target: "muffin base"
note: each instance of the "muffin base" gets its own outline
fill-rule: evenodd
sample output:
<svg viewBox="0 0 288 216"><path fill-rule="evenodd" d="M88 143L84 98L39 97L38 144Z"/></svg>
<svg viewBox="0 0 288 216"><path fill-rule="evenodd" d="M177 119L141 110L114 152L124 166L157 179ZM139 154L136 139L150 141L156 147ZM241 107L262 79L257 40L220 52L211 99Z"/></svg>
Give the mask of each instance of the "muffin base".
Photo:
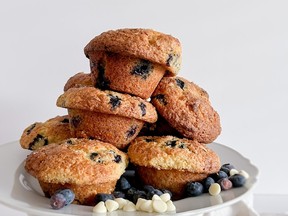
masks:
<svg viewBox="0 0 288 216"><path fill-rule="evenodd" d="M156 188L161 189L167 189L171 191L173 195L172 199L177 200L183 198L185 194L185 189L188 182L193 181L200 181L206 178L210 174L202 173L193 173L188 171L170 170L158 170L154 168L144 167L138 166L137 169L137 174L142 183L146 185L151 185Z"/></svg>
<svg viewBox="0 0 288 216"><path fill-rule="evenodd" d="M95 205L95 195L98 193L107 193L109 194L113 192L117 181L108 182L104 183L100 183L96 185L83 185L71 184L65 183L67 184L47 183L42 181L38 181L43 191L45 196L49 198L58 190L65 189L70 189L74 192L75 196L73 203L74 204L86 205L93 206Z"/></svg>
<svg viewBox="0 0 288 216"><path fill-rule="evenodd" d="M68 109L69 116L70 120L70 125L72 136L79 138L83 138L96 139L113 144L115 146L120 149L124 149L138 134L142 128L144 123L143 121L131 118L109 114L94 112L83 110L72 109Z"/></svg>
<svg viewBox="0 0 288 216"><path fill-rule="evenodd" d="M166 71L165 67L163 67L159 64L150 62L150 61L137 58L129 56L125 56L120 54L101 51L99 51L89 55L90 61L90 65L92 76L97 87L101 89L109 89L121 92L127 93L138 96L144 99L146 99L150 97Z"/></svg>

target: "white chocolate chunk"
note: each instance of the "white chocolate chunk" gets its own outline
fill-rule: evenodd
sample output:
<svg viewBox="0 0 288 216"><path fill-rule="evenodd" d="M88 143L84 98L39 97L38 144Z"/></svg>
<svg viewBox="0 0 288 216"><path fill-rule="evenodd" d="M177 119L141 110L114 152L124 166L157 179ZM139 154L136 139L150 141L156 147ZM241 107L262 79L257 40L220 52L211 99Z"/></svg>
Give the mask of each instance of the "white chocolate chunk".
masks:
<svg viewBox="0 0 288 216"><path fill-rule="evenodd" d="M116 201L108 199L108 200L105 201L105 205L109 213L110 212L117 210L119 207L119 205Z"/></svg>
<svg viewBox="0 0 288 216"><path fill-rule="evenodd" d="M171 200L169 200L166 202L167 206L167 210L165 210L170 212L171 211L175 211L176 210L176 206L174 204Z"/></svg>
<svg viewBox="0 0 288 216"><path fill-rule="evenodd" d="M140 207L140 210L151 213L153 212L152 200L147 200L143 202Z"/></svg>
<svg viewBox="0 0 288 216"><path fill-rule="evenodd" d="M103 201L101 201L93 207L93 212L98 213L106 213L107 211L105 204Z"/></svg>
<svg viewBox="0 0 288 216"><path fill-rule="evenodd" d="M230 176L232 176L239 173L239 171L235 169L231 169L229 173Z"/></svg>
<svg viewBox="0 0 288 216"><path fill-rule="evenodd" d="M142 198L138 198L136 204L136 210L140 210L140 206L145 202L148 201L146 199Z"/></svg>
<svg viewBox="0 0 288 216"><path fill-rule="evenodd" d="M128 201L126 199L122 198L116 198L113 200L117 202L119 206L118 209L122 209L124 205L126 205Z"/></svg>
<svg viewBox="0 0 288 216"><path fill-rule="evenodd" d="M167 208L167 204L160 199L155 199L151 201L153 202L152 203L153 209L154 211L160 213L166 212Z"/></svg>
<svg viewBox="0 0 288 216"><path fill-rule="evenodd" d="M163 200L159 197L161 196L159 196L156 194L155 193L152 197L152 200Z"/></svg>
<svg viewBox="0 0 288 216"><path fill-rule="evenodd" d="M129 212L131 212L136 211L136 207L134 203L130 201L128 201L124 207L123 205L123 210Z"/></svg>
<svg viewBox="0 0 288 216"><path fill-rule="evenodd" d="M248 173L244 170L240 170L239 173L241 175L245 177L245 179L248 179L250 177Z"/></svg>
<svg viewBox="0 0 288 216"><path fill-rule="evenodd" d="M221 187L218 183L214 183L212 184L211 184L208 190L210 195L214 196L219 194L221 191Z"/></svg>
<svg viewBox="0 0 288 216"><path fill-rule="evenodd" d="M162 201L166 202L171 199L171 197L169 193L165 193L161 195L160 194L160 199L161 197Z"/></svg>

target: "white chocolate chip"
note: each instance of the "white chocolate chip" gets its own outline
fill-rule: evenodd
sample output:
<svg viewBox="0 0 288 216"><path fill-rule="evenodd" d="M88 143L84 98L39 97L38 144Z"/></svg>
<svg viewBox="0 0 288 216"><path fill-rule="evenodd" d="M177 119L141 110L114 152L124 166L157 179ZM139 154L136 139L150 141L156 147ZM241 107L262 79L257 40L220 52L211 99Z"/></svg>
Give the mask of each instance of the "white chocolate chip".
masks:
<svg viewBox="0 0 288 216"><path fill-rule="evenodd" d="M176 209L175 205L174 204L171 200L169 200L166 202L167 206L167 210L165 210L170 212L171 211L175 211Z"/></svg>
<svg viewBox="0 0 288 216"><path fill-rule="evenodd" d="M126 205L128 201L126 199L122 198L116 198L113 200L117 202L119 206L118 209L122 209L124 205Z"/></svg>
<svg viewBox="0 0 288 216"><path fill-rule="evenodd" d="M171 197L169 193L165 193L161 195L160 194L160 199L161 197L162 201L166 202L171 199Z"/></svg>
<svg viewBox="0 0 288 216"><path fill-rule="evenodd" d="M211 184L208 190L210 195L214 196L219 194L221 191L221 187L218 183L214 183L212 184Z"/></svg>
<svg viewBox="0 0 288 216"><path fill-rule="evenodd" d="M232 176L239 173L239 171L235 169L231 169L229 173L230 176Z"/></svg>
<svg viewBox="0 0 288 216"><path fill-rule="evenodd" d="M129 212L131 212L136 211L136 207L134 203L130 201L129 200L126 204L126 205L123 206L123 210Z"/></svg>
<svg viewBox="0 0 288 216"><path fill-rule="evenodd" d="M105 204L103 201L100 201L98 204L93 207L93 212L98 213L106 213L107 211Z"/></svg>
<svg viewBox="0 0 288 216"><path fill-rule="evenodd" d="M159 195L155 194L152 196L152 200L162 200Z"/></svg>
<svg viewBox="0 0 288 216"><path fill-rule="evenodd" d="M240 170L239 173L241 175L245 177L245 179L248 179L250 177L248 173L244 170Z"/></svg>
<svg viewBox="0 0 288 216"><path fill-rule="evenodd" d="M110 212L117 210L119 207L119 205L116 201L108 199L108 200L105 201L105 205L109 213Z"/></svg>
<svg viewBox="0 0 288 216"><path fill-rule="evenodd" d="M152 203L153 209L155 212L162 213L166 211L167 209L167 204L160 199L156 199L152 200Z"/></svg>
<svg viewBox="0 0 288 216"><path fill-rule="evenodd" d="M143 202L140 207L140 210L151 213L153 212L152 200L147 200Z"/></svg>
<svg viewBox="0 0 288 216"><path fill-rule="evenodd" d="M138 198L136 204L136 210L140 210L140 206L145 202L148 201L146 199L142 198Z"/></svg>

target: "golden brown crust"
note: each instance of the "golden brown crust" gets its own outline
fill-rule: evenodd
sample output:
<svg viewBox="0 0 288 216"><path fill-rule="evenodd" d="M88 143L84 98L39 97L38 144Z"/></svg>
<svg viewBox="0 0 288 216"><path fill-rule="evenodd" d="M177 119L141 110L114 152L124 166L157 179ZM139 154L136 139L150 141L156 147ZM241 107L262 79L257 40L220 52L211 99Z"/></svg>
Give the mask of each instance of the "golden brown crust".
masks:
<svg viewBox="0 0 288 216"><path fill-rule="evenodd" d="M96 86L95 85L92 78L90 73L79 72L68 79L64 86L64 91L66 91L71 88L83 87L87 86L92 87Z"/></svg>
<svg viewBox="0 0 288 216"><path fill-rule="evenodd" d="M108 142L120 149L124 149L130 142L132 140L136 137L143 126L144 122L140 120L133 118L129 118L121 116L109 114L93 112L84 110L67 109L71 120L71 132L74 137L91 138L97 139L106 142Z"/></svg>
<svg viewBox="0 0 288 216"><path fill-rule="evenodd" d="M102 51L96 51L92 54L90 54L90 65L93 79L96 87L102 89L109 89L114 90L120 92L128 93L146 99L150 97L155 89L157 85L166 72L166 68L157 63L153 63L147 60L140 59L132 56L125 56L117 53L113 53Z"/></svg>
<svg viewBox="0 0 288 216"><path fill-rule="evenodd" d="M72 88L68 90L58 97L57 102L57 106L67 108L78 109L109 114L113 114L130 118L135 118L143 121L152 122L150 123L156 122L157 118L157 114L154 106L150 103L138 97L134 97L127 94L122 94L117 92L106 90L102 90L92 87L82 87L78 88Z"/></svg>
<svg viewBox="0 0 288 216"><path fill-rule="evenodd" d="M66 115L62 116L57 116L48 120L44 122L36 122L27 127L23 132L20 139L20 143L21 147L25 149L34 150L42 146L57 142L59 142L72 137L71 132L70 134L69 117Z"/></svg>
<svg viewBox="0 0 288 216"><path fill-rule="evenodd" d="M85 55L89 58L90 54L96 51L106 51L116 53L120 53L124 55L137 57L138 58L145 59L165 66L167 70L176 75L180 69L181 63L181 45L178 39L169 35L158 32L151 29L133 29L125 28L127 29L110 30L102 33L94 38L88 43L84 49Z"/></svg>
<svg viewBox="0 0 288 216"><path fill-rule="evenodd" d="M75 200L74 198L73 204L77 204L93 206L96 204L95 201L95 195L99 193L104 193L109 194L113 192L117 181L115 180L116 181L107 182L96 184L89 184L81 185L66 183L68 184L56 184L39 181L40 186L44 192L45 196L49 198L59 190L65 189L69 189L73 191L75 195Z"/></svg>
<svg viewBox="0 0 288 216"><path fill-rule="evenodd" d="M139 176L141 180L144 185L151 185L156 188L164 188L171 191L173 195L172 197L174 201L183 197L185 193L185 189L188 182L195 181L201 181L210 175L206 173L195 173L181 170L181 171L173 169L171 170L161 170L153 168L145 167L137 167L137 173Z"/></svg>
<svg viewBox="0 0 288 216"><path fill-rule="evenodd" d="M47 183L64 184L90 185L103 183L117 180L123 174L128 163L128 159L125 153L119 150L111 144L95 140L81 139L71 138L61 143L48 145L34 151L26 158L25 168L27 172L39 180Z"/></svg>
<svg viewBox="0 0 288 216"><path fill-rule="evenodd" d="M163 77L152 95L151 103L155 106L160 115L164 117L169 123L173 127L186 137L192 139L194 139L202 143L211 143L216 139L221 132L220 118L217 112L211 106L207 92L195 84L181 77Z"/></svg>
<svg viewBox="0 0 288 216"><path fill-rule="evenodd" d="M128 155L131 163L140 166L148 167L160 170L171 170L188 171L194 173L210 174L219 171L220 165L220 161L219 157L215 152L208 148L204 145L192 140L186 139L181 139L176 137L170 136L144 136L142 137L138 137L132 141L128 149Z"/></svg>

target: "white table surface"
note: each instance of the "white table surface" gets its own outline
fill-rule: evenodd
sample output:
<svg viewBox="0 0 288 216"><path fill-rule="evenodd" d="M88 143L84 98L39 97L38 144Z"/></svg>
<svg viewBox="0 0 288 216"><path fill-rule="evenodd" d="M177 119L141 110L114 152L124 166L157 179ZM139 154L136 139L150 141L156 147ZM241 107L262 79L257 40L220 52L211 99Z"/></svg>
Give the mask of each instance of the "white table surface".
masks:
<svg viewBox="0 0 288 216"><path fill-rule="evenodd" d="M269 195L263 194L255 194L253 197L254 209L262 216L288 216L288 195L277 195L273 194ZM0 215L7 216L27 216L27 214L26 213L15 210L0 204Z"/></svg>

